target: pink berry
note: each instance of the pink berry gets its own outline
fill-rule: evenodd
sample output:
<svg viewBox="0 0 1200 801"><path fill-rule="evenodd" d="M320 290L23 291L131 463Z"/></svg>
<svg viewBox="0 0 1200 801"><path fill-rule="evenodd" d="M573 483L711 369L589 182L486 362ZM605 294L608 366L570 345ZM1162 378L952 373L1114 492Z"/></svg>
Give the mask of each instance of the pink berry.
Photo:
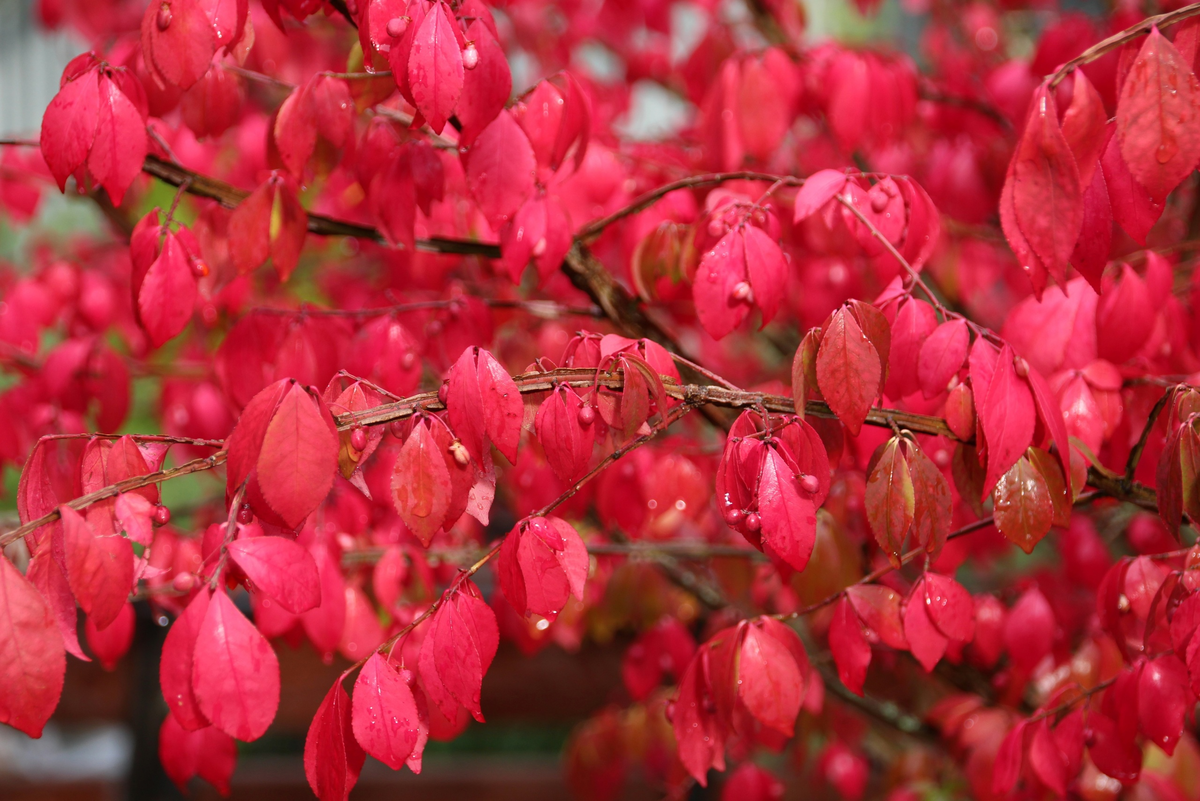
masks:
<svg viewBox="0 0 1200 801"><path fill-rule="evenodd" d="M732 298L738 301L748 302L752 302L752 290L750 284L744 280L736 284L733 289L731 294Z"/></svg>
<svg viewBox="0 0 1200 801"><path fill-rule="evenodd" d="M438 398L439 402L445 405L448 399L448 382L444 382L438 389Z"/></svg>
<svg viewBox="0 0 1200 801"><path fill-rule="evenodd" d="M756 513L751 513L745 517L745 524L747 529L752 532L758 532L761 528L761 521L759 517Z"/></svg>
<svg viewBox="0 0 1200 801"><path fill-rule="evenodd" d="M710 236L715 237L722 237L726 231L726 226L722 220L714 218L710 220L707 226L707 231Z"/></svg>
<svg viewBox="0 0 1200 801"><path fill-rule="evenodd" d="M816 476L809 474L805 474L800 477L799 483L802 489L807 493L812 494L817 492L819 488L819 481Z"/></svg>
<svg viewBox="0 0 1200 801"><path fill-rule="evenodd" d="M191 261L191 268L194 275L198 278L203 278L209 276L210 270L206 262L202 259L196 258Z"/></svg>
<svg viewBox="0 0 1200 801"><path fill-rule="evenodd" d="M479 52L473 42L467 44L462 53L463 65L465 69L472 70L479 64Z"/></svg>
<svg viewBox="0 0 1200 801"><path fill-rule="evenodd" d="M163 526L170 522L171 518L170 510L166 506L158 505L154 511L153 516L154 523L159 526Z"/></svg>
<svg viewBox="0 0 1200 801"><path fill-rule="evenodd" d="M1026 360L1021 357L1017 357L1014 362L1014 367L1018 376L1024 378L1028 376L1029 372L1029 366Z"/></svg>
<svg viewBox="0 0 1200 801"><path fill-rule="evenodd" d="M740 509L733 508L727 510L724 515L727 524L731 526L737 526L742 520L744 515Z"/></svg>
<svg viewBox="0 0 1200 801"><path fill-rule="evenodd" d="M578 412L578 420L581 425L585 427L591 426L595 419L595 412L593 407L585 405L580 408Z"/></svg>
<svg viewBox="0 0 1200 801"><path fill-rule="evenodd" d="M182 572L175 575L172 581L172 586L176 591L186 593L193 589L197 583L195 574L188 572Z"/></svg>
<svg viewBox="0 0 1200 801"><path fill-rule="evenodd" d="M468 451L459 440L455 440L449 445L448 449L455 461L460 467L464 467L468 465L470 461L470 456Z"/></svg>
<svg viewBox="0 0 1200 801"><path fill-rule="evenodd" d="M871 202L872 210L876 213L882 213L887 206L889 201L889 197L881 192L872 196Z"/></svg>
<svg viewBox="0 0 1200 801"><path fill-rule="evenodd" d="M404 439L405 435L405 430L404 421L400 420L392 420L389 425L389 431L393 437L400 439Z"/></svg>
<svg viewBox="0 0 1200 801"><path fill-rule="evenodd" d="M408 25L408 20L404 17L398 17L390 19L386 26L386 31L387 35L393 38L400 38L405 32Z"/></svg>
<svg viewBox="0 0 1200 801"><path fill-rule="evenodd" d="M353 449L360 452L364 451L367 445L367 435L364 429L360 428L356 428L352 430L350 437L350 444Z"/></svg>
<svg viewBox="0 0 1200 801"><path fill-rule="evenodd" d="M532 254L535 258L539 258L544 255L547 249L547 242L544 236L537 241L532 249Z"/></svg>

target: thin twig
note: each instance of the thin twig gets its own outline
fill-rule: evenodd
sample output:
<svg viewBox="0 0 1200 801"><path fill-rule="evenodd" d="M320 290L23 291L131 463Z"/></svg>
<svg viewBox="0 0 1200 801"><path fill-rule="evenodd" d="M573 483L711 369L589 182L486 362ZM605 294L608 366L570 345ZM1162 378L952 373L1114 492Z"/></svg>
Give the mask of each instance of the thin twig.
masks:
<svg viewBox="0 0 1200 801"><path fill-rule="evenodd" d="M1093 61L1149 32L1153 27L1164 28L1200 14L1200 2L1166 13L1146 18L1134 25L1103 40L1061 66L1050 78L1049 87L1054 89L1069 74L1077 68Z"/></svg>

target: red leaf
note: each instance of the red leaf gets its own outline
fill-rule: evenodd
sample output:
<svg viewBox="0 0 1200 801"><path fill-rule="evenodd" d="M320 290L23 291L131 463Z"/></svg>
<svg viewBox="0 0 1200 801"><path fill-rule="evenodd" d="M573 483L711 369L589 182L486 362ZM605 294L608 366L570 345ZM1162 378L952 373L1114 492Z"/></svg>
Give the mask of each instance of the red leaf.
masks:
<svg viewBox="0 0 1200 801"><path fill-rule="evenodd" d="M196 594L168 631L163 643L159 676L161 690L170 714L186 730L197 730L209 725L210 721L201 710L193 688L193 670L197 638L207 615L211 595L206 587Z"/></svg>
<svg viewBox="0 0 1200 801"><path fill-rule="evenodd" d="M321 598L317 567L309 552L295 541L279 536L260 536L237 539L228 546L230 559L243 571L253 584L254 588L265 593L290 612L299 614L319 606Z"/></svg>
<svg viewBox="0 0 1200 801"><path fill-rule="evenodd" d="M885 391L889 396L897 399L914 393L920 388L918 368L922 349L939 327L933 307L923 301L910 299L901 305L892 324L890 351L888 358L888 375ZM966 349L964 344L963 353L965 358Z"/></svg>
<svg viewBox="0 0 1200 801"><path fill-rule="evenodd" d="M501 550L498 569L502 588L508 601L519 612L536 614L553 621L564 607L570 594L582 600L589 562L586 546L573 527L561 518L545 518L535 517L510 532Z"/></svg>
<svg viewBox="0 0 1200 801"><path fill-rule="evenodd" d="M816 362L818 383L822 394L831 409L852 434L857 436L878 393L882 372L880 355L848 308L843 306L833 314L828 328L824 331Z"/></svg>
<svg viewBox="0 0 1200 801"><path fill-rule="evenodd" d="M132 604L127 601L113 622L103 629L98 629L90 616L85 623L85 635L89 648L105 670L112 671L120 659L128 650L133 640L135 624L135 617Z"/></svg>
<svg viewBox="0 0 1200 801"><path fill-rule="evenodd" d="M894 437L881 446L874 468L868 476L865 494L866 514L877 541L894 565L898 565L908 531L914 521L915 509L914 488L908 464L901 449L900 438Z"/></svg>
<svg viewBox="0 0 1200 801"><path fill-rule="evenodd" d="M130 541L118 535L98 536L92 526L73 509L65 505L59 508L63 524L61 541L55 552L62 553L68 582L82 609L91 617L98 628L105 628L116 619L133 588L134 554Z"/></svg>
<svg viewBox="0 0 1200 801"><path fill-rule="evenodd" d="M697 269L693 284L693 296L699 321L707 333L715 339L721 339L730 333L742 323L750 311L750 288L746 266L745 241L737 230L731 230L718 241L715 246L705 253Z"/></svg>
<svg viewBox="0 0 1200 801"><path fill-rule="evenodd" d="M927 611L929 607L925 600L924 581L917 584L905 602L903 612L905 636L912 654L921 664L930 673L944 654L950 640L934 625Z"/></svg>
<svg viewBox="0 0 1200 801"><path fill-rule="evenodd" d="M513 219L502 231L501 242L502 261L514 283L519 283L522 272L530 261L534 261L541 283L547 282L556 274L572 244L572 226L567 210L557 195L535 195L523 204Z"/></svg>
<svg viewBox="0 0 1200 801"><path fill-rule="evenodd" d="M474 459L482 464L488 439L511 462L515 463L524 413L524 406L519 390L509 374L488 351L477 348L468 348L450 370L447 407L451 425Z"/></svg>
<svg viewBox="0 0 1200 801"><path fill-rule="evenodd" d="M1067 783L1070 778L1065 760L1050 732L1048 720L1043 719L1034 724L1033 733L1029 746L1029 762L1034 773L1043 784L1059 797L1065 797Z"/></svg>
<svg viewBox="0 0 1200 801"><path fill-rule="evenodd" d="M167 2L149 4L142 21L141 34L143 57L152 75L159 82L185 90L198 81L209 68L216 46L211 22L197 0L171 0Z"/></svg>
<svg viewBox="0 0 1200 801"><path fill-rule="evenodd" d="M1107 142L1107 117L1102 99L1082 70L1075 70L1072 74L1074 84L1071 104L1064 114L1062 122L1062 133L1071 150L1079 172L1080 186L1085 188L1092 184L1093 177L1099 165L1099 160Z"/></svg>
<svg viewBox="0 0 1200 801"><path fill-rule="evenodd" d="M548 462L558 478L564 482L572 482L581 476L586 470L592 454L595 431L594 424L585 424L580 418L584 403L573 389L560 389L551 393L540 405L535 421L536 432Z"/></svg>
<svg viewBox="0 0 1200 801"><path fill-rule="evenodd" d="M763 458L758 487L758 513L761 521L763 550L776 561L781 561L798 571L804 571L815 547L817 523L816 507L811 497L802 491L792 470L776 449L767 448Z"/></svg>
<svg viewBox="0 0 1200 801"><path fill-rule="evenodd" d="M835 607L829 631L829 646L843 684L852 692L861 696L863 683L871 660L871 650L856 612L848 599L843 596Z"/></svg>
<svg viewBox="0 0 1200 801"><path fill-rule="evenodd" d="M99 123L100 93L99 70L89 70L83 74L66 81L47 107L43 118L40 137L41 150L45 161L61 190L65 190L66 180L85 162L95 139Z"/></svg>
<svg viewBox="0 0 1200 801"><path fill-rule="evenodd" d="M1006 797L1015 786L1020 775L1025 749L1024 741L1027 728L1027 721L1022 721L1009 731L1001 743L995 758L991 786L992 792L999 797Z"/></svg>
<svg viewBox="0 0 1200 801"><path fill-rule="evenodd" d="M1018 668L1024 671L1031 671L1051 652L1056 634L1056 623L1052 609L1042 592L1035 587L1026 591L1010 611L1005 620L1004 639L1010 658Z"/></svg>
<svg viewBox="0 0 1200 801"><path fill-rule="evenodd" d="M311 91L311 82L292 91L279 107L273 118L270 134L275 149L284 167L298 179L303 179L305 167L316 145L318 121Z"/></svg>
<svg viewBox="0 0 1200 801"><path fill-rule="evenodd" d="M1125 363L1138 353L1151 335L1155 326L1158 309L1152 301L1144 281L1128 264L1122 264L1119 280L1107 284L1097 306L1096 315L1097 346L1099 357L1118 365Z"/></svg>
<svg viewBox="0 0 1200 801"><path fill-rule="evenodd" d="M1067 266L1082 224L1082 188L1075 160L1059 126L1053 96L1044 84L1035 93L1024 133L1015 154L1010 176L1016 220L1031 249L1059 284L1065 283Z"/></svg>
<svg viewBox="0 0 1200 801"><path fill-rule="evenodd" d="M747 272L755 304L761 310L763 326L774 318L785 295L788 273L788 262L778 243L759 228L752 225L742 227L743 251L747 266Z"/></svg>
<svg viewBox="0 0 1200 801"><path fill-rule="evenodd" d="M966 643L972 639L974 631L974 603L967 591L950 577L927 571L922 580L925 601L929 618L941 633L951 640L960 643Z"/></svg>
<svg viewBox="0 0 1200 801"><path fill-rule="evenodd" d="M428 547L434 535L446 525L455 522L447 520L452 490L450 477L445 458L425 424L417 422L396 460L391 479L392 498L396 509L405 525Z"/></svg>
<svg viewBox="0 0 1200 801"><path fill-rule="evenodd" d="M341 643L346 621L346 605L345 580L341 572L338 558L324 541L318 540L309 545L310 552L317 566L320 583L321 605L302 614L301 619L304 632L318 653L329 659Z"/></svg>
<svg viewBox="0 0 1200 801"><path fill-rule="evenodd" d="M900 650L906 650L908 646L903 627L901 597L896 591L879 585L868 584L866 585L852 585L846 589L846 596L868 632L891 647Z"/></svg>
<svg viewBox="0 0 1200 801"><path fill-rule="evenodd" d="M345 801L356 783L365 760L365 753L354 737L351 724L351 700L343 688L340 676L325 697L315 716L306 736L304 754L305 775L310 787L320 801Z"/></svg>
<svg viewBox="0 0 1200 801"><path fill-rule="evenodd" d="M496 118L480 133L465 156L466 180L472 194L493 230L499 230L517 211L533 191L536 166L534 153L527 137L509 112L500 112Z"/></svg>
<svg viewBox="0 0 1200 801"><path fill-rule="evenodd" d="M464 73L462 92L456 108L456 115L462 126L460 142L469 147L477 135L502 113L512 91L512 79L507 59L495 36L484 20L477 19L472 21L465 34L467 40L473 43L478 53L478 63L475 68Z"/></svg>
<svg viewBox="0 0 1200 801"><path fill-rule="evenodd" d="M961 319L952 319L942 324L932 331L921 346L916 368L919 385L926 398L932 398L944 391L951 379L957 375L966 360L970 338L967 323Z"/></svg>
<svg viewBox="0 0 1200 801"><path fill-rule="evenodd" d="M83 661L91 661L80 646L77 631L78 627L76 602L60 565L48 549L31 558L26 571L26 578L35 587L47 604L57 623L67 652Z"/></svg>
<svg viewBox="0 0 1200 801"><path fill-rule="evenodd" d="M333 422L323 400L293 382L281 399L266 429L257 462L257 479L266 503L292 528L296 528L319 506L331 489L337 467L338 442Z"/></svg>
<svg viewBox="0 0 1200 801"><path fill-rule="evenodd" d="M926 549L928 553L935 555L939 553L949 534L953 520L950 487L943 473L922 450L910 444L906 444L906 459L913 487L913 533L917 543Z"/></svg>
<svg viewBox="0 0 1200 801"><path fill-rule="evenodd" d="M1161 35L1155 26L1142 45L1121 91L1116 117L1121 153L1133 176L1156 200L1161 201L1194 170L1200 158L1200 128L1197 117L1200 106L1200 86L1189 64L1185 62L1173 44Z"/></svg>
<svg viewBox="0 0 1200 801"><path fill-rule="evenodd" d="M814 173L805 180L804 184L796 196L794 204L794 219L797 223L810 216L820 209L842 191L846 183L846 176L842 171L826 169Z"/></svg>
<svg viewBox="0 0 1200 801"><path fill-rule="evenodd" d="M999 479L995 487L994 504L994 521L997 529L1007 538L1027 553L1031 553L1036 544L1048 533L1052 525L1053 507L1048 485L1042 474L1028 458L1022 456L1013 467Z"/></svg>
<svg viewBox="0 0 1200 801"><path fill-rule="evenodd" d="M275 716L280 697L280 681L278 661L269 643L235 606L224 592L217 592L211 601L196 637L193 686L200 710L219 729L239 740L252 741L262 736Z"/></svg>
<svg viewBox="0 0 1200 801"><path fill-rule="evenodd" d="M988 494L999 479L1014 465L1030 444L1034 431L1035 416L1034 401L1028 383L1017 374L1012 348L1006 344L1001 351L985 391L981 388L972 365L972 377L977 400L979 418L987 443L987 470L985 480L984 495Z"/></svg>
<svg viewBox="0 0 1200 801"><path fill-rule="evenodd" d="M1098 294L1101 290L1101 278L1111 250L1113 223L1113 211L1103 170L1097 169L1093 174L1091 184L1086 187L1083 194L1083 219L1080 236L1071 257L1071 264L1088 282Z"/></svg>
<svg viewBox="0 0 1200 801"><path fill-rule="evenodd" d="M738 665L739 696L749 710L762 724L790 737L803 699L803 677L787 646L758 626L749 625L742 643Z"/></svg>
<svg viewBox="0 0 1200 801"><path fill-rule="evenodd" d="M62 640L50 611L37 591L6 558L0 557L0 722L11 726L34 738L40 737L44 726L56 707L62 692L66 666L66 658Z"/></svg>
<svg viewBox="0 0 1200 801"><path fill-rule="evenodd" d="M284 394L292 385L286 378L264 388L251 398L245 407L226 443L228 452L227 467L227 495L232 497L240 486L248 480L255 469L267 428Z"/></svg>
<svg viewBox="0 0 1200 801"><path fill-rule="evenodd" d="M724 753L726 732L713 713L712 689L708 679L709 647L706 643L697 653L680 680L672 722L680 760L691 776L702 786L707 786L706 774L710 767L721 771L725 770Z"/></svg>
<svg viewBox="0 0 1200 801"><path fill-rule="evenodd" d="M352 726L355 738L365 751L394 770L400 769L416 749L423 724L412 692L407 681L382 653L374 653L362 668L354 687L352 711Z"/></svg>
<svg viewBox="0 0 1200 801"><path fill-rule="evenodd" d="M467 709L478 721L483 722L480 701L482 679L493 659L498 645L498 630L494 613L478 595L478 591L470 581L465 581L459 589L447 592L443 597L443 604L433 616L423 644L419 666L423 684L441 689L451 699ZM456 710L439 700L439 705L446 716L453 719Z"/></svg>
<svg viewBox="0 0 1200 801"><path fill-rule="evenodd" d="M167 233L157 257L148 268L137 288L137 315L153 346L157 348L181 332L191 320L197 294L196 279L184 247L172 233Z"/></svg>
<svg viewBox="0 0 1200 801"><path fill-rule="evenodd" d="M123 91L115 80L102 73L99 84L98 120L95 137L87 161L88 169L96 183L104 187L114 205L120 205L127 190L141 172L147 149L147 138L145 130L145 115ZM133 86L141 86L134 81Z"/></svg>
<svg viewBox="0 0 1200 801"><path fill-rule="evenodd" d="M464 69L462 54L452 14L444 3L438 1L425 15L415 33L407 65L408 84L417 108L435 133L440 133L453 112L463 89Z"/></svg>
<svg viewBox="0 0 1200 801"><path fill-rule="evenodd" d="M228 225L230 256L238 272L250 272L270 258L281 280L286 281L297 264L307 234L307 214L298 199L296 184L290 176L275 172L240 203L230 216Z"/></svg>
<svg viewBox="0 0 1200 801"><path fill-rule="evenodd" d="M1138 700L1140 727L1145 737L1171 757L1184 729L1185 715L1193 709L1193 700L1187 679L1187 672L1179 657L1173 654L1166 654L1146 663L1141 672L1138 685Z"/></svg>
<svg viewBox="0 0 1200 801"><path fill-rule="evenodd" d="M744 762L730 773L722 788L720 801L776 801L784 797L785 786L776 776L753 762Z"/></svg>
<svg viewBox="0 0 1200 801"><path fill-rule="evenodd" d="M172 715L168 715L161 726L159 734L158 756L166 774L185 794L191 777L199 776L210 783L225 797L230 793L230 780L236 765L237 753L236 742L226 734L210 726L192 732L182 728Z"/></svg>
<svg viewBox="0 0 1200 801"><path fill-rule="evenodd" d="M1110 135L1104 152L1101 158L1101 165L1110 201L1113 218L1139 245L1145 246L1150 231L1161 216L1165 208L1165 200L1153 198L1131 173L1122 154L1118 136Z"/></svg>

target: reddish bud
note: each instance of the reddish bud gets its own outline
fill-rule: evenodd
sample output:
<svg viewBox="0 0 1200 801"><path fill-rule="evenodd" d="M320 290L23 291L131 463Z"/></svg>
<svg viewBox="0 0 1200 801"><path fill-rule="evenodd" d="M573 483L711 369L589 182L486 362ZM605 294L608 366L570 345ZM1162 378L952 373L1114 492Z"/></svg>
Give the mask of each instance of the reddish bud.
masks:
<svg viewBox="0 0 1200 801"><path fill-rule="evenodd" d="M473 42L469 42L463 50L462 58L464 68L468 70L472 70L479 64L479 53Z"/></svg>
<svg viewBox="0 0 1200 801"><path fill-rule="evenodd" d="M156 25L159 31L166 31L169 27L172 21L172 12L167 4L161 5L156 17Z"/></svg>
<svg viewBox="0 0 1200 801"><path fill-rule="evenodd" d="M578 414L578 419L580 424L585 427L589 426L594 422L595 414L593 407L584 405L580 408Z"/></svg>
<svg viewBox="0 0 1200 801"><path fill-rule="evenodd" d="M747 529L752 532L758 532L761 528L761 521L758 514L754 513L751 513L745 517L745 524Z"/></svg>
<svg viewBox="0 0 1200 801"><path fill-rule="evenodd" d="M750 284L744 280L735 285L731 293L731 297L736 300L748 303L752 303L752 290Z"/></svg>
<svg viewBox="0 0 1200 801"><path fill-rule="evenodd" d="M188 592L195 587L197 582L195 574L188 572L177 573L173 578L172 583L172 588L179 592Z"/></svg>
<svg viewBox="0 0 1200 801"><path fill-rule="evenodd" d="M444 405L446 404L449 392L449 387L447 382L445 382L438 388L438 401Z"/></svg>
<svg viewBox="0 0 1200 801"><path fill-rule="evenodd" d="M160 505L155 508L153 515L154 523L159 526L163 526L170 522L171 516L170 510L164 506Z"/></svg>
<svg viewBox="0 0 1200 801"><path fill-rule="evenodd" d="M361 428L356 428L351 432L350 439L350 444L353 449L357 451L362 452L367 447L367 436L365 430Z"/></svg>
<svg viewBox="0 0 1200 801"><path fill-rule="evenodd" d="M1017 357L1014 361L1014 367L1017 375L1023 378L1027 377L1029 373L1029 366L1025 359L1021 357Z"/></svg>
<svg viewBox="0 0 1200 801"><path fill-rule="evenodd" d="M237 520L238 524L247 525L254 521L254 515L248 504L244 504L238 512Z"/></svg>
<svg viewBox="0 0 1200 801"><path fill-rule="evenodd" d="M545 254L547 247L547 242L544 236L537 241L532 249L532 254L535 258L540 257Z"/></svg>
<svg viewBox="0 0 1200 801"><path fill-rule="evenodd" d="M408 25L408 17L397 17L388 21L386 28L387 35L393 38L399 38L404 35Z"/></svg>

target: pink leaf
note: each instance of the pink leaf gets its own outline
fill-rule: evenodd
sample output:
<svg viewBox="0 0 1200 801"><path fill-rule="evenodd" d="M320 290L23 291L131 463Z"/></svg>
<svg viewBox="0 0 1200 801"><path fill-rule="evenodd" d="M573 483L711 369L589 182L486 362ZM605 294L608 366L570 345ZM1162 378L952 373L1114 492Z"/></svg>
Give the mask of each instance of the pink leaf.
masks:
<svg viewBox="0 0 1200 801"><path fill-rule="evenodd" d="M438 2L426 14L415 33L408 62L408 82L416 106L435 133L440 133L451 115L462 92L464 80L463 58L451 13L443 2Z"/></svg>
<svg viewBox="0 0 1200 801"><path fill-rule="evenodd" d="M34 738L40 737L44 726L56 707L62 692L66 666L66 659L62 640L50 611L37 591L6 558L0 556L0 722L11 726Z"/></svg>
<svg viewBox="0 0 1200 801"><path fill-rule="evenodd" d="M224 592L217 592L211 601L196 637L193 685L200 710L218 728L236 739L251 741L260 738L272 721L279 703L280 681L278 661L270 645L262 635L242 614Z"/></svg>
<svg viewBox="0 0 1200 801"><path fill-rule="evenodd" d="M318 606L321 601L318 571L310 553L294 541L280 536L261 536L237 539L229 545L228 552L231 559L248 577L256 589L266 593L288 611L299 614Z"/></svg>
<svg viewBox="0 0 1200 801"><path fill-rule="evenodd" d="M357 780L365 760L365 753L354 737L351 724L351 702L343 687L340 676L325 697L314 718L306 736L304 754L305 775L311 788L320 801L346 801Z"/></svg>
<svg viewBox="0 0 1200 801"><path fill-rule="evenodd" d="M367 661L354 684L352 711L352 726L355 738L365 751L394 770L401 768L413 753L417 745L422 724L414 696L408 683L382 653L375 653Z"/></svg>
<svg viewBox="0 0 1200 801"><path fill-rule="evenodd" d="M130 541L118 535L99 536L88 522L69 506L61 506L60 511L63 524L61 544L67 580L81 607L94 621L97 628L104 628L116 619L133 587L134 555Z"/></svg>
<svg viewBox="0 0 1200 801"><path fill-rule="evenodd" d="M197 636L206 618L211 599L209 590L205 587L195 595L169 629L163 644L160 662L159 680L163 696L170 713L185 730L196 730L209 725L210 721L201 710L193 688L193 670Z"/></svg>
<svg viewBox="0 0 1200 801"><path fill-rule="evenodd" d="M264 434L262 447L257 460L258 479L264 498L274 511L292 528L298 527L304 520L325 498L332 486L337 465L338 443L333 423L323 400L312 395L294 382L283 396Z"/></svg>
<svg viewBox="0 0 1200 801"><path fill-rule="evenodd" d="M168 715L161 726L159 734L158 756L165 772L181 791L186 793L190 779L199 776L214 786L222 795L227 796L230 790L230 781L236 765L237 755L236 743L230 736L212 726L192 731L182 728L172 715Z"/></svg>

